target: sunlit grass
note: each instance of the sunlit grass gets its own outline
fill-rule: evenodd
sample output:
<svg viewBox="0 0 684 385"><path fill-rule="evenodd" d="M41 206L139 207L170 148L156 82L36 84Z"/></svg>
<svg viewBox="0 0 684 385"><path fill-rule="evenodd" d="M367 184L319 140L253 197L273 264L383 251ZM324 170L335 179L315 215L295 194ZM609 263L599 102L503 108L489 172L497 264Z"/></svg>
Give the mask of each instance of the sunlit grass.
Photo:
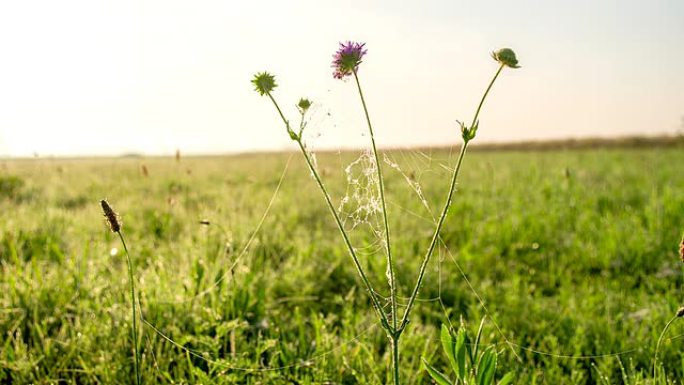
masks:
<svg viewBox="0 0 684 385"><path fill-rule="evenodd" d="M130 344L127 267L123 256L111 257L110 250L120 247L118 238L104 227L97 198L110 197L123 219L138 278L144 319L181 345L213 362L188 354L144 325L141 330L141 366L144 382L267 383L384 383L391 380L389 347L338 239L331 236L336 230L304 165L294 160L256 240L233 270L229 269L253 232L273 194L290 154L265 154L224 158L134 159L0 161L3 178L13 176L23 181L0 199L1 332L0 379L16 383L51 383L60 379L84 383L130 383L134 377ZM683 147L662 148L525 152L472 152L464 173L442 237L451 250L435 256L419 299L441 298L453 322L463 315L473 334L484 311L452 261L458 261L507 339L518 345L519 363L491 322L482 331L485 343L498 343L500 374L516 370L515 383L602 383L599 373L620 384L623 366L630 384L649 383L657 338L681 304L682 272L678 253L684 208L684 182L678 160L684 156ZM397 280L411 281L433 225L429 215L401 175L386 168L390 227L402 236L395 245ZM429 383L419 361L422 354L440 371L449 367L439 344L439 327L447 318L437 300L416 306L411 331L403 341L402 376L407 383ZM389 156L418 181L431 208L439 207L448 171L441 166L453 164L455 152L427 151L390 151ZM663 378L680 382L683 323L673 322L657 351ZM345 194L344 166L357 157L357 153L318 153L319 165L329 173L331 196L337 200ZM383 258L363 260L372 282L386 282ZM411 293L405 286L398 293L400 306ZM197 296L227 273L227 278L206 294ZM601 358L579 359L569 357L620 353ZM359 231L350 235L362 243L366 237ZM288 366L275 372L257 370Z"/></svg>

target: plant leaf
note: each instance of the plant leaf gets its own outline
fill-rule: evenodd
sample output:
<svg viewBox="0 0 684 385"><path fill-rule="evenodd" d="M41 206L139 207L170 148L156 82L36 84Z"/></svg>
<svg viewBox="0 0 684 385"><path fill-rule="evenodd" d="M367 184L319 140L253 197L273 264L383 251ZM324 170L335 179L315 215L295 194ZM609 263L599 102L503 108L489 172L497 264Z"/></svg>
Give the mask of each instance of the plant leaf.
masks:
<svg viewBox="0 0 684 385"><path fill-rule="evenodd" d="M515 377L515 374L512 370L511 372L506 373L503 377L498 383L498 385L506 385L512 382Z"/></svg>
<svg viewBox="0 0 684 385"><path fill-rule="evenodd" d="M458 332L455 349L455 356L458 367L457 370L458 377L465 383L467 375L466 366L466 331L464 327L460 327Z"/></svg>
<svg viewBox="0 0 684 385"><path fill-rule="evenodd" d="M494 376L496 369L497 354L490 349L492 348L488 348L483 352L478 364L477 373L476 377L478 385L489 385L493 383Z"/></svg>
<svg viewBox="0 0 684 385"><path fill-rule="evenodd" d="M450 380L450 379L430 365L425 359L426 358L421 357L422 359L423 364L425 368L431 377L440 385L450 385L452 384Z"/></svg>
<svg viewBox="0 0 684 385"><path fill-rule="evenodd" d="M442 345L444 351L454 371L458 373L458 366L456 360L455 351L453 343L453 339L450 332L448 328L444 323L441 326L440 338Z"/></svg>
<svg viewBox="0 0 684 385"><path fill-rule="evenodd" d="M481 320L474 344L473 351L474 349L474 354L471 356L475 359L479 358L478 357L479 349L482 334L485 322L485 318L484 316ZM473 360L473 362L473 367L475 364Z"/></svg>

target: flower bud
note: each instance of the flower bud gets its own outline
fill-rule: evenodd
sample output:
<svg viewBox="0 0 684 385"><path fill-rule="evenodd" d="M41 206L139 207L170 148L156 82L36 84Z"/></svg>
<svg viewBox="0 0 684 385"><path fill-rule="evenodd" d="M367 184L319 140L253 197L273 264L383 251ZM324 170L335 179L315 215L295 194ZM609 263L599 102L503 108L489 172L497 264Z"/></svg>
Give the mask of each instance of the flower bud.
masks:
<svg viewBox="0 0 684 385"><path fill-rule="evenodd" d="M311 101L306 98L300 98L299 103L298 101L297 108L301 111L299 112L304 113L311 107L312 103Z"/></svg>
<svg viewBox="0 0 684 385"><path fill-rule="evenodd" d="M492 57L498 62L511 68L519 68L517 59L515 54L513 50L509 48L503 48L496 51L492 52Z"/></svg>

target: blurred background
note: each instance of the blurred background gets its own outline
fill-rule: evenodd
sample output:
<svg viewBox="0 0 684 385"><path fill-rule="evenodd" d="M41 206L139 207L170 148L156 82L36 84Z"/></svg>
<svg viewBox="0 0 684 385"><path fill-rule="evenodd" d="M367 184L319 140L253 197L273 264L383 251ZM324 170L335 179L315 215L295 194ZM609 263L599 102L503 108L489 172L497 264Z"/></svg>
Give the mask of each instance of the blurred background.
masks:
<svg viewBox="0 0 684 385"><path fill-rule="evenodd" d="M367 43L368 53L359 71L381 147L412 147L459 143L457 120L468 120L496 67L489 55L494 48L511 47L517 52L522 69L504 74L484 109L478 143L570 138L676 134L684 131L684 77L680 69L684 59L684 2L673 0L648 1L498 2L433 1L411 2L351 1L347 2L293 1L228 2L224 1L69 1L1 2L0 9L0 157L145 154L173 154L177 148L188 154L216 154L294 148L268 101L253 92L249 80L256 71L268 70L276 75L279 86L275 96L294 120L296 99L306 95L316 103L309 140L319 148L349 148L365 145L363 117L353 83L333 80L329 63L339 42L350 39Z"/></svg>

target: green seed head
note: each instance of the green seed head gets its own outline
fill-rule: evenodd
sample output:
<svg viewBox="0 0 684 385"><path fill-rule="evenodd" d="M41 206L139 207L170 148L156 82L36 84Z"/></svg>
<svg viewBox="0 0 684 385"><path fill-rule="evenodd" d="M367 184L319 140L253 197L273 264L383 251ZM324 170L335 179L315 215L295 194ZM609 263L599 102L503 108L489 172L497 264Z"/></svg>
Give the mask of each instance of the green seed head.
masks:
<svg viewBox="0 0 684 385"><path fill-rule="evenodd" d="M519 68L518 61L515 54L513 50L509 48L503 48L496 51L492 52L492 57L498 62L511 68Z"/></svg>
<svg viewBox="0 0 684 385"><path fill-rule="evenodd" d="M251 81L255 87L255 91L256 91L261 95L269 94L277 85L275 82L275 77L267 72L262 72L254 75L254 77Z"/></svg>
<svg viewBox="0 0 684 385"><path fill-rule="evenodd" d="M299 102L298 102L297 106L301 113L304 113L311 107L312 103L309 99L305 98L300 98Z"/></svg>

